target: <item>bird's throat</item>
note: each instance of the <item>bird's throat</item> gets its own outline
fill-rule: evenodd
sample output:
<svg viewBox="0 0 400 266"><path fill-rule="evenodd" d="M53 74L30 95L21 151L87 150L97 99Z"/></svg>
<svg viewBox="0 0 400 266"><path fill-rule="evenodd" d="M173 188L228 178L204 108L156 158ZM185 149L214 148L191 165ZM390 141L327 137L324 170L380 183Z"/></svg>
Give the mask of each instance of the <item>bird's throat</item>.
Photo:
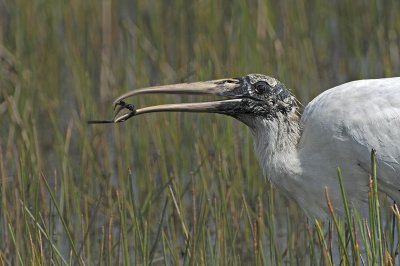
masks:
<svg viewBox="0 0 400 266"><path fill-rule="evenodd" d="M299 119L296 113L293 113L288 116L278 115L276 119L272 120L261 119L256 123L252 129L256 154L263 170L264 175L276 186L286 194L290 193L292 186L296 186L296 182L292 182L299 176L301 169L299 164L297 147L300 137L301 132L299 123Z"/></svg>

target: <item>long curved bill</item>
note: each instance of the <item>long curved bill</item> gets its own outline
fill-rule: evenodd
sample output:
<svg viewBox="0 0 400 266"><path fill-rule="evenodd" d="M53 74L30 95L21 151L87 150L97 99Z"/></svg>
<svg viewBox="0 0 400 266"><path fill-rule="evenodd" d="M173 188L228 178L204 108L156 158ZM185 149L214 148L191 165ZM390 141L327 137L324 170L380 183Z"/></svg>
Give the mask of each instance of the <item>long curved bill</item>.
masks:
<svg viewBox="0 0 400 266"><path fill-rule="evenodd" d="M135 116L148 113L161 112L195 112L218 113L222 113L227 114L234 109L235 106L243 100L240 99L231 99L227 100L218 101L210 102L192 103L172 104L168 104L146 107L138 109L133 112L126 113L122 115L115 118L113 123L123 122L132 117Z"/></svg>
<svg viewBox="0 0 400 266"><path fill-rule="evenodd" d="M200 82L186 83L150 87L134 90L126 93L117 98L114 103L115 116L113 120L93 120L88 122L92 124L101 123L117 123L125 121L131 117L147 113L160 112L201 112L214 113L231 114L233 111L242 100L240 97L244 96L245 92L240 79L219 79L221 80L216 80ZM225 100L207 102L171 104L158 105L137 109L131 104L125 103L125 99L142 94L154 94L152 93L175 94L208 95L214 95L229 98ZM123 110L124 113L120 115Z"/></svg>

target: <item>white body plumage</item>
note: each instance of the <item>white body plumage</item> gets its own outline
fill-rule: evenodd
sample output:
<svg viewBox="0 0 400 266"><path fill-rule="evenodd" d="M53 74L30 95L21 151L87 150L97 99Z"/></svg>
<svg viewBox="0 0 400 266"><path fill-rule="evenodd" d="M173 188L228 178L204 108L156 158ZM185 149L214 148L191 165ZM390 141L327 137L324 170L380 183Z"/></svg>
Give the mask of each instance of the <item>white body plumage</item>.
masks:
<svg viewBox="0 0 400 266"><path fill-rule="evenodd" d="M285 194L296 201L306 212L309 216L323 218L327 216L327 204L325 199L324 190L327 186L333 206L342 213L342 204L337 172L337 167L341 168L344 184L349 202L362 212L367 210L367 197L370 169L370 153L373 148L377 151L378 188L400 203L400 78L381 79L353 81L328 90L318 96L306 106L300 121L295 113L289 114L289 119L281 115L273 121L265 121L253 131L255 139L255 148L265 175Z"/></svg>

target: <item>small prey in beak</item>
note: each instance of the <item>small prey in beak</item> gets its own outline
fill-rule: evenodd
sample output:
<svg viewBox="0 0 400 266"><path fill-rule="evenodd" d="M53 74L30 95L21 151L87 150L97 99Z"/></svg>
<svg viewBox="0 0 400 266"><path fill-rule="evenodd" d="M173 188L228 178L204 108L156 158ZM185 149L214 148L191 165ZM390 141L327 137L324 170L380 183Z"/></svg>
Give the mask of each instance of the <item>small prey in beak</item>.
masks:
<svg viewBox="0 0 400 266"><path fill-rule="evenodd" d="M133 104L127 104L123 101L121 99L121 101L114 105L114 107L115 115L113 120L90 120L89 119L88 124L97 124L116 123L123 122L125 121L136 114L136 110ZM117 117L117 115L123 110L127 110L130 112L126 113L120 117Z"/></svg>

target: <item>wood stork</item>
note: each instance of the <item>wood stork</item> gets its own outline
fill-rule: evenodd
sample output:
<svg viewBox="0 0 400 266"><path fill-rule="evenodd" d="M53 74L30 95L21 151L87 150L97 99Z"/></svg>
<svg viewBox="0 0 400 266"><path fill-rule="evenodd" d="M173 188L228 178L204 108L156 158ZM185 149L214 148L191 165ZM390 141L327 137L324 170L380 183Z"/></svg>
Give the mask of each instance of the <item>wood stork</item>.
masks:
<svg viewBox="0 0 400 266"><path fill-rule="evenodd" d="M108 121L89 121L93 123L118 123L138 115L155 112L203 112L224 114L233 117L247 125L253 134L255 151L264 173L281 192L298 203L310 218L327 218L328 211L324 193L327 188L333 205L339 212L343 212L340 190L337 174L337 167L341 168L348 201L354 208L367 209L367 193L369 186L370 153L372 148L377 151L377 163L379 189L400 203L400 77L354 81L329 89L318 96L307 105L301 115L295 98L283 84L275 78L259 74L250 74L243 77L144 88L131 91L121 96L114 101L116 112L114 120ZM226 98L218 101L195 103L168 104L135 109L133 105L123 102L128 97L152 93L185 94L210 94ZM125 114L119 114L123 109Z"/></svg>

